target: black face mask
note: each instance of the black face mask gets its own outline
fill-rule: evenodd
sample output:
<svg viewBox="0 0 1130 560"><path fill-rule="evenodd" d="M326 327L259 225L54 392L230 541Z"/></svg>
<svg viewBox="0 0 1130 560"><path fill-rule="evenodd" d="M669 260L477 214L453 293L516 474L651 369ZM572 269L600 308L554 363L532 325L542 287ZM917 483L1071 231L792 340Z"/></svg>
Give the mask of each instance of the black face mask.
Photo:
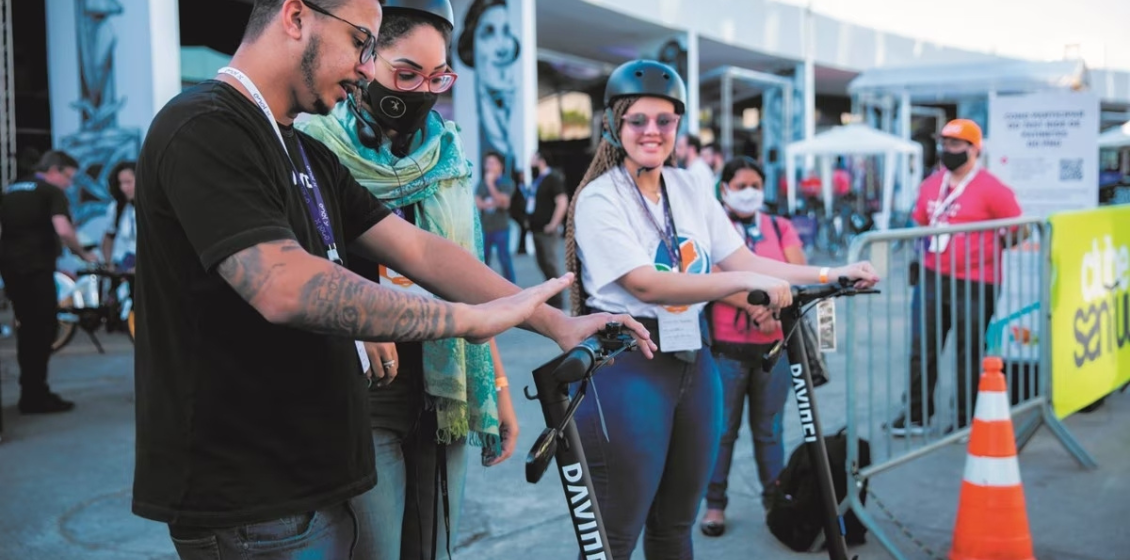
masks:
<svg viewBox="0 0 1130 560"><path fill-rule="evenodd" d="M967 163L969 158L968 153L965 151L955 153L953 152L943 151L941 158L942 163L945 168L952 172L958 169Z"/></svg>
<svg viewBox="0 0 1130 560"><path fill-rule="evenodd" d="M390 90L375 80L369 83L367 91L370 108L370 113L381 127L395 131L403 137L410 137L423 128L429 113L438 99L438 95L427 91L417 92L409 92Z"/></svg>

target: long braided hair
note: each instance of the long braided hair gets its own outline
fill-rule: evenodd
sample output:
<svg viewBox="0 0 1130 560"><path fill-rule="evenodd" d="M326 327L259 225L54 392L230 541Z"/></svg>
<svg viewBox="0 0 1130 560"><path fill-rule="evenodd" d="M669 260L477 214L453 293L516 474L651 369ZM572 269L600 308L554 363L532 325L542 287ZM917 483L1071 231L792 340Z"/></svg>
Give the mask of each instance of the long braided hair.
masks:
<svg viewBox="0 0 1130 560"><path fill-rule="evenodd" d="M609 171L619 167L628 155L623 147L617 147L605 137L600 141L593 159L572 197L567 215L565 234L565 259L568 270L574 273L575 278L571 288L571 306L574 317L585 313L585 293L581 273L581 263L577 255L577 248L575 236L575 216L576 204L582 189L594 180ZM619 138L619 128L612 128L620 123L630 107L643 96L626 96L615 99L611 104L611 122L609 122L609 115L606 111L602 118L604 130L615 131L615 135ZM674 150L667 160L667 165L674 165Z"/></svg>

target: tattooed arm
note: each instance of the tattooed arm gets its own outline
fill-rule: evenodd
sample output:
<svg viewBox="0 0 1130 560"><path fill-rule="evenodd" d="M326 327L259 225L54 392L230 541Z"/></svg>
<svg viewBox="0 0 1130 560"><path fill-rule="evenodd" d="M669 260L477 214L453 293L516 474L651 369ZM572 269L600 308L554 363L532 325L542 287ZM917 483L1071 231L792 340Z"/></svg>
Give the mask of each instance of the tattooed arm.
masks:
<svg viewBox="0 0 1130 560"><path fill-rule="evenodd" d="M313 256L291 239L260 244L231 255L219 264L218 272L241 296L270 322L328 334L369 341L409 341L461 337L476 342L481 342L526 320L543 301L565 287L565 282L547 283L504 299L477 306L446 302L381 287L325 259Z"/></svg>

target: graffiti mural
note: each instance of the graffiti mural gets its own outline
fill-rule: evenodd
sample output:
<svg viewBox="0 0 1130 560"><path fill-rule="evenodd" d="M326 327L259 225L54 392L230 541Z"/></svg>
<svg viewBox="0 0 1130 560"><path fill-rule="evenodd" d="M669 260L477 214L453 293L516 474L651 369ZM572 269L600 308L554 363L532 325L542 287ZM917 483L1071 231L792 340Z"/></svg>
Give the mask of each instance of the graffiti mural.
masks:
<svg viewBox="0 0 1130 560"><path fill-rule="evenodd" d="M120 161L135 159L140 149L141 133L139 129L118 127L118 115L127 102L127 97L118 95L115 83L115 52L117 45L117 34L111 20L123 14L124 9L119 0L75 0L78 55L80 79L80 98L70 105L81 113L80 130L60 139L58 147L76 158L81 165L73 187L69 192L74 220L80 227L105 214L108 203L112 200L108 187L108 173ZM101 239L101 231L92 233L95 239Z"/></svg>
<svg viewBox="0 0 1130 560"><path fill-rule="evenodd" d="M518 29L510 23L514 20L506 0L473 0L466 12L457 41L458 56L463 65L474 70L475 102L478 114L479 155L492 151L502 154L506 175L514 170L517 155L515 148L522 140L511 137L512 119L519 111L519 67L517 63L521 48Z"/></svg>

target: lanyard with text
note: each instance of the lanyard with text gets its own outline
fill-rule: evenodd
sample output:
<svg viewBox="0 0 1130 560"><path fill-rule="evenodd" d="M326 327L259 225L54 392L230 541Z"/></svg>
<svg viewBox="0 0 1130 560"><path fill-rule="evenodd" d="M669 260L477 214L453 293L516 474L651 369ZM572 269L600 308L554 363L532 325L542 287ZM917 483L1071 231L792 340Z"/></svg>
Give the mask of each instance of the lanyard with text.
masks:
<svg viewBox="0 0 1130 560"><path fill-rule="evenodd" d="M299 187L310 215L325 245L328 259L340 265L344 264L337 249L329 217L316 179L301 141L295 137L295 141L306 172L304 182L301 174L292 161L283 136L270 108L253 82L243 72L231 67L223 67L218 72L232 76L242 84L262 111L273 128L291 165L294 184Z"/></svg>
<svg viewBox="0 0 1130 560"><path fill-rule="evenodd" d="M949 188L953 173L948 172L943 176L942 184L936 204L930 215L929 226L937 226L944 215L960 196L979 171L975 165L959 183ZM942 253L947 249L951 234L941 234L930 238L927 251L933 253Z"/></svg>
<svg viewBox="0 0 1130 560"><path fill-rule="evenodd" d="M642 210L654 227L656 231L661 237L673 267L678 271L682 271L681 251L678 243L678 233L674 223L666 185L662 178L660 180L661 196L664 214L664 228L657 223L653 214L649 208L642 193L628 171L624 167L620 168L624 173L631 180Z"/></svg>
<svg viewBox="0 0 1130 560"><path fill-rule="evenodd" d="M936 226L940 219L945 213L961 195L972 180L979 172L978 168L974 166L959 183L951 188L948 188L952 179L952 173L948 172L944 175L936 206L931 214L929 224L931 226Z"/></svg>

